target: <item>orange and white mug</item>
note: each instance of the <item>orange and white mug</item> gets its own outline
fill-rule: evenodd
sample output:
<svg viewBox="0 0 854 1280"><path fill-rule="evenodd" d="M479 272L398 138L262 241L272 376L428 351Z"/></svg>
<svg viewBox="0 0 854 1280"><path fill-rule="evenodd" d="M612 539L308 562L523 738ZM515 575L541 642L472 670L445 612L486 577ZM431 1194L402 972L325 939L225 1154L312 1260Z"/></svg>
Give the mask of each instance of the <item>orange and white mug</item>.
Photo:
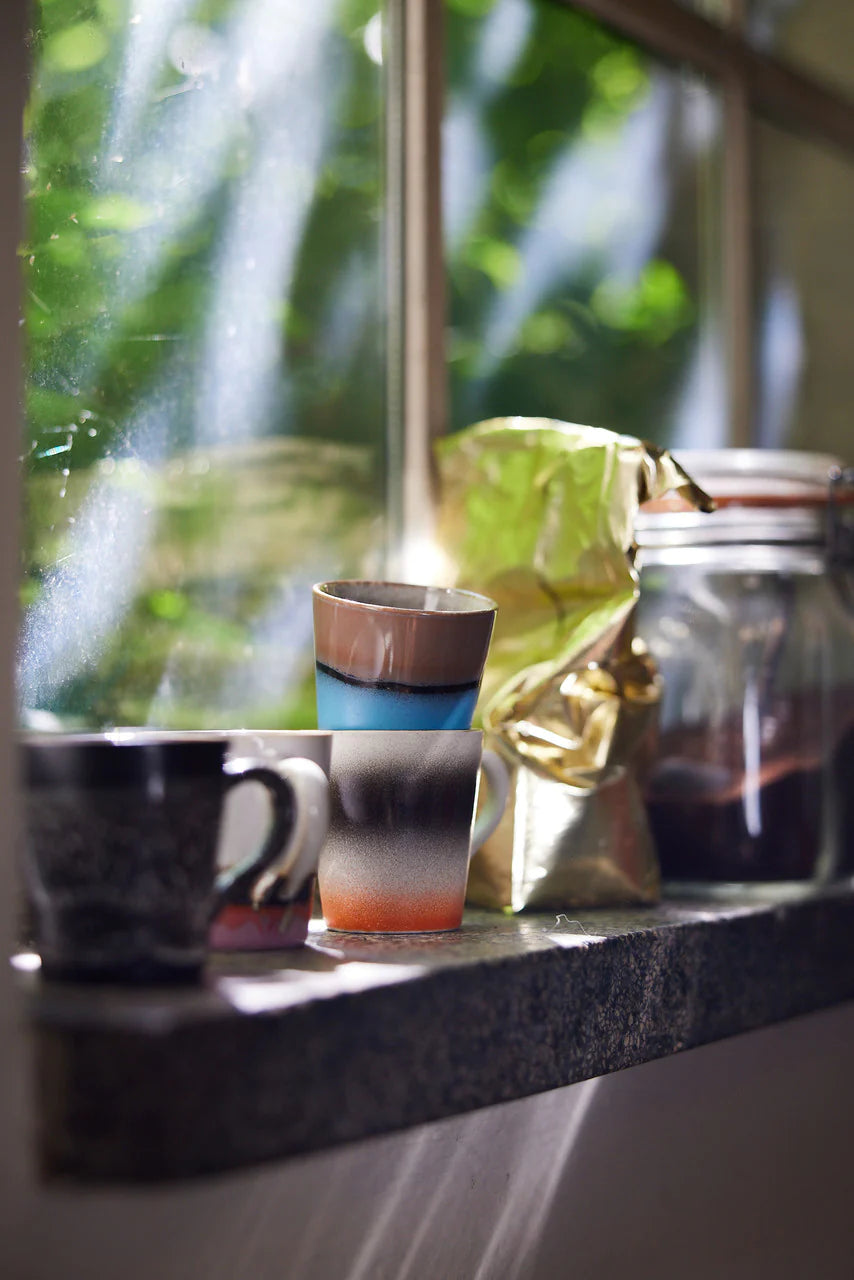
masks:
<svg viewBox="0 0 854 1280"><path fill-rule="evenodd" d="M456 929L461 925L470 856L496 828L506 804L509 774L499 756L483 747L483 733L473 730L355 730L335 732L332 749L330 830L320 856L319 883L322 907L328 928L350 932L430 932ZM487 777L488 793L476 821L474 815L481 772Z"/></svg>

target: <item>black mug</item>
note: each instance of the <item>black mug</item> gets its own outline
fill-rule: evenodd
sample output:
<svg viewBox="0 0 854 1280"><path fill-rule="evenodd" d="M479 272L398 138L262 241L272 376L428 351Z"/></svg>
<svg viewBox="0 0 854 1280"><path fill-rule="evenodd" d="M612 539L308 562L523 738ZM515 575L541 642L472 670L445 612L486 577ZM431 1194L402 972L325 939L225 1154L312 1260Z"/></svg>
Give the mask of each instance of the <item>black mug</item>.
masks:
<svg viewBox="0 0 854 1280"><path fill-rule="evenodd" d="M210 922L226 902L245 899L253 884L287 850L295 809L292 787L268 762L245 759L225 761L227 743L221 738L168 741L147 733L144 741L117 733L113 735L55 735L23 738L20 745L25 812L24 875L35 936L44 976L57 979L132 982L194 980L204 965ZM269 832L260 850L216 876L216 850L225 794L231 787L250 781L262 783L270 793L273 812Z"/></svg>

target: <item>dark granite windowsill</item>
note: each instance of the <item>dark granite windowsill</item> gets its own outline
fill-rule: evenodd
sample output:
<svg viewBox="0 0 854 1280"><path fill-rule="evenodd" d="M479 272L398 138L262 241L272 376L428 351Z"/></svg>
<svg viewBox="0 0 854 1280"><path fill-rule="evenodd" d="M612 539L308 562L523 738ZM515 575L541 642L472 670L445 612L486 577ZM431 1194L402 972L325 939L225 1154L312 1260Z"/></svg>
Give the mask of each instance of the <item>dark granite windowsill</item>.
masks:
<svg viewBox="0 0 854 1280"><path fill-rule="evenodd" d="M388 938L315 932L303 952L213 958L203 988L135 991L52 986L30 975L23 979L34 1034L40 1162L46 1175L112 1181L149 1181L206 1174L317 1150L543 1091L648 1061L854 997L854 886L761 895L722 904L672 899L655 908L514 917L472 911L459 933Z"/></svg>

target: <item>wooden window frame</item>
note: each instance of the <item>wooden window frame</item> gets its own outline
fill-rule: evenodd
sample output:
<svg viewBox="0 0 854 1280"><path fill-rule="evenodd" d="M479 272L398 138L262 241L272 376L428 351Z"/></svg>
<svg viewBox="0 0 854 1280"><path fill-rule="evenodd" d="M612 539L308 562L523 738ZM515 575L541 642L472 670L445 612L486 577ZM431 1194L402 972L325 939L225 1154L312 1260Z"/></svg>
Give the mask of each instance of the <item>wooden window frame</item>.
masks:
<svg viewBox="0 0 854 1280"><path fill-rule="evenodd" d="M392 64L399 67L400 118L390 125L390 197L390 237L390 278L394 276L393 256L404 265L397 276L399 291L390 301L390 420L402 476L396 501L389 501L399 545L416 544L429 532L433 485L431 462L433 441L447 429L443 242L441 220L441 135L443 100L443 0L389 0ZM730 0L729 25L719 24L670 0L547 0L551 3L587 14L664 61L678 63L717 82L724 102L723 297L731 442L749 446L754 438L753 288L752 217L754 162L751 143L752 121L758 118L854 157L854 102L786 63L750 47L744 34L745 0Z"/></svg>

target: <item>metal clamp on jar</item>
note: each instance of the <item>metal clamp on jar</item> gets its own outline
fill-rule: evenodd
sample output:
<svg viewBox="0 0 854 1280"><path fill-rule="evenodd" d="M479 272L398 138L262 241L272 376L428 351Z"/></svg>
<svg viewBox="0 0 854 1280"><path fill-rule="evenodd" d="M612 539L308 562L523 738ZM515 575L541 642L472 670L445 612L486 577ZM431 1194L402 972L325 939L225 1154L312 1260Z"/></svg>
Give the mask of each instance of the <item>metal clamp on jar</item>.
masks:
<svg viewBox="0 0 854 1280"><path fill-rule="evenodd" d="M679 461L716 500L718 510L703 516L668 499L642 511L637 530L642 583L636 628L657 659L665 681L658 747L644 787L649 815L666 881L696 884L826 881L854 873L854 477L829 456L752 449L680 454Z"/></svg>

